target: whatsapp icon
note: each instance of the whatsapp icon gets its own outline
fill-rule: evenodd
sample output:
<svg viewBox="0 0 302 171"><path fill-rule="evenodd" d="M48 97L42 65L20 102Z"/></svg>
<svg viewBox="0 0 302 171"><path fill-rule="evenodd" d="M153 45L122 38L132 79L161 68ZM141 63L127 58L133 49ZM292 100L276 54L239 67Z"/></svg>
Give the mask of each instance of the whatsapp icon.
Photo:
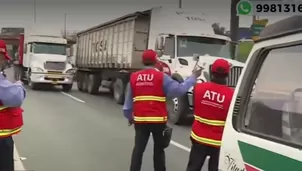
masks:
<svg viewBox="0 0 302 171"><path fill-rule="evenodd" d="M252 13L252 7L253 9L251 2L246 0L242 0L238 2L237 5L237 15L251 15Z"/></svg>

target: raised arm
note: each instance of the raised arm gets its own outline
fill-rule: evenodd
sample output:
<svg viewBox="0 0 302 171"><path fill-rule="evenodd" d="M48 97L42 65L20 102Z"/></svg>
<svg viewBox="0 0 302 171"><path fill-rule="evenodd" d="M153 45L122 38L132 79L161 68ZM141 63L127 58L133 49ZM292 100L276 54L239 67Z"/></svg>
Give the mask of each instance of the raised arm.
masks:
<svg viewBox="0 0 302 171"><path fill-rule="evenodd" d="M26 92L22 84L18 83L12 83L6 79L3 75L0 75L0 99L4 106L9 107L18 107L22 105L23 101L25 98Z"/></svg>
<svg viewBox="0 0 302 171"><path fill-rule="evenodd" d="M184 95L191 87L195 85L196 81L196 76L193 75L188 78L182 83L180 83L174 80L169 76L165 74L164 77L164 89L166 93L166 96L171 97L176 97Z"/></svg>

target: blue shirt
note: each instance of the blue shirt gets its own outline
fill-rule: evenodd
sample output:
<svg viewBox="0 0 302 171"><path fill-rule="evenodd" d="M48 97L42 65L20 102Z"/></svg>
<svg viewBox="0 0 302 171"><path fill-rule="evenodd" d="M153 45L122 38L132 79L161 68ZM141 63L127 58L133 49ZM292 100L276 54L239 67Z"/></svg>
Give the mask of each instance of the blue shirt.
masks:
<svg viewBox="0 0 302 171"><path fill-rule="evenodd" d="M10 107L19 107L22 105L23 101L25 98L26 92L23 86L19 83L12 83L5 78L1 73L0 76L0 101L2 102L3 106Z"/></svg>
<svg viewBox="0 0 302 171"><path fill-rule="evenodd" d="M189 77L182 83L180 83L174 80L169 76L166 74L164 74L163 87L164 92L167 98L168 97L178 97L183 95L186 94L189 89L196 83L196 79L193 75ZM123 112L125 117L129 120L132 120L133 118L132 113L133 103L133 99L132 92L129 84L127 87L127 92L123 108Z"/></svg>

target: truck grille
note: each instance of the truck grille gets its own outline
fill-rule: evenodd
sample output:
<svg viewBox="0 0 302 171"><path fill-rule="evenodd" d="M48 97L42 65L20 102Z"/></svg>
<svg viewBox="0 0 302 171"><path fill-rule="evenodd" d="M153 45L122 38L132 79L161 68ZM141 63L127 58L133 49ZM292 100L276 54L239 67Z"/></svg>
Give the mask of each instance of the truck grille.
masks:
<svg viewBox="0 0 302 171"><path fill-rule="evenodd" d="M44 68L48 70L65 70L66 67L66 63L64 62L54 62L46 61L44 65Z"/></svg>
<svg viewBox="0 0 302 171"><path fill-rule="evenodd" d="M230 87L236 87L237 83L242 71L243 67L233 66L231 69L231 70L227 79L227 85Z"/></svg>
<svg viewBox="0 0 302 171"><path fill-rule="evenodd" d="M227 79L227 85L230 87L236 87L239 77L242 71L243 67L235 66L234 65L231 69L231 70ZM211 66L210 64L210 72L211 70L212 64ZM211 75L210 76L211 78Z"/></svg>

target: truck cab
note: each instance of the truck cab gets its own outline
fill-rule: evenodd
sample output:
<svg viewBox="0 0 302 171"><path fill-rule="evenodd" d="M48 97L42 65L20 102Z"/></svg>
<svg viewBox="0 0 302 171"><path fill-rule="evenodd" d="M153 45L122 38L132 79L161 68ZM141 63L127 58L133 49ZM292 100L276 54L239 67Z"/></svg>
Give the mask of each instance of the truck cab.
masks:
<svg viewBox="0 0 302 171"><path fill-rule="evenodd" d="M38 35L32 35L25 38L24 49L23 62L23 66L25 69L25 76L27 81L29 85L32 89L36 89L39 85L43 84L62 85L64 91L69 91L72 89L73 77L74 71L72 66L69 62L68 64L66 50L67 43L66 39L59 37L54 36Z"/></svg>
<svg viewBox="0 0 302 171"><path fill-rule="evenodd" d="M214 34L191 35L185 34L160 34L157 38L155 47L160 61L163 62L168 69L171 73L171 77L179 82L182 82L191 75L193 69L197 62L204 68L202 75L198 78L198 82L205 82L209 81L211 77L210 70L211 65L217 58L223 58L230 62L232 68L227 81L228 87L235 87L242 70L245 64L234 60L234 55L231 51L232 46L235 46L228 37ZM169 99L168 105L169 111L169 118L172 123L179 124L186 122L188 118L192 118L193 116L192 112L193 106L193 86L184 97ZM199 61L194 61L194 54L198 54L199 58Z"/></svg>

